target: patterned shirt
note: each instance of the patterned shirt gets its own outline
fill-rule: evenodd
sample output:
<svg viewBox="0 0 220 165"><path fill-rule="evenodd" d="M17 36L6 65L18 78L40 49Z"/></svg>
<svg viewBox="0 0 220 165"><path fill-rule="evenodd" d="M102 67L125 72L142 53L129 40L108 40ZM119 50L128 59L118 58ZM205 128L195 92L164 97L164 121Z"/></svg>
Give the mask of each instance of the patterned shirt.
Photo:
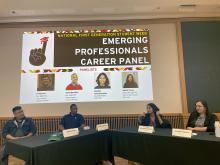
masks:
<svg viewBox="0 0 220 165"><path fill-rule="evenodd" d="M203 117L198 117L198 118L195 123L195 126L198 127L203 127L204 125L205 120L205 116Z"/></svg>

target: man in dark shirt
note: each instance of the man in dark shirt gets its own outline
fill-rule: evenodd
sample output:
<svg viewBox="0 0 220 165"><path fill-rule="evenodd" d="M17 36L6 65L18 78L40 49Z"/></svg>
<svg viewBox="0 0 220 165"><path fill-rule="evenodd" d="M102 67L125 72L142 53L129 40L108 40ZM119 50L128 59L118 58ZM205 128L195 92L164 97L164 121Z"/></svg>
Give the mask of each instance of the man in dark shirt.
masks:
<svg viewBox="0 0 220 165"><path fill-rule="evenodd" d="M61 131L65 129L75 128L84 127L85 125L85 121L83 116L82 115L77 113L77 105L75 104L71 104L70 109L70 113L66 115L62 118L60 123L59 128Z"/></svg>
<svg viewBox="0 0 220 165"><path fill-rule="evenodd" d="M2 133L4 138L8 140L12 140L22 138L28 137L32 136L36 134L36 127L32 119L30 118L25 117L23 110L21 106L17 106L12 109L14 116L15 117L11 120L7 121L3 129L3 133Z"/></svg>
<svg viewBox="0 0 220 165"><path fill-rule="evenodd" d="M5 125L4 126L2 134L3 138L4 138L7 140L12 140L29 137L35 135L36 133L36 127L32 119L30 118L25 117L23 110L21 106L15 106L12 110L14 117L12 120L7 121ZM3 149L2 148L2 152L0 156L1 158L0 162L2 160L6 160L7 162L7 157L5 157L4 153L4 149ZM3 147L4 148L4 145Z"/></svg>

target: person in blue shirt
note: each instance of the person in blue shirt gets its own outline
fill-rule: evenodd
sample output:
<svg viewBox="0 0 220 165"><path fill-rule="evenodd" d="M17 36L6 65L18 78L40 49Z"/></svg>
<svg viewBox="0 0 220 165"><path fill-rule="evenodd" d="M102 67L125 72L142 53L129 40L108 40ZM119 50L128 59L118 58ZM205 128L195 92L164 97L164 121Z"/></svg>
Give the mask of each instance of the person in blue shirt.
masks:
<svg viewBox="0 0 220 165"><path fill-rule="evenodd" d="M163 118L163 117L160 113L159 108L153 103L149 103L147 106L147 113L144 112L143 115L140 116L138 120L138 122L140 125L151 126L155 127L156 128L171 128L171 125L169 121Z"/></svg>
<svg viewBox="0 0 220 165"><path fill-rule="evenodd" d="M2 134L4 138L8 140L12 140L22 138L28 137L32 136L36 134L36 127L32 119L30 118L25 117L23 110L21 106L16 106L12 109L14 117L12 120L7 121L3 129L3 130Z"/></svg>
<svg viewBox="0 0 220 165"><path fill-rule="evenodd" d="M36 129L37 131L35 124L31 118L29 118L25 117L23 110L21 106L15 106L12 110L14 117L13 119L7 121L5 125L4 126L2 133L3 138L7 140L13 140L30 137L36 134ZM5 145L3 145L1 149L0 156L0 164L4 165L8 165L7 156L5 153Z"/></svg>
<svg viewBox="0 0 220 165"><path fill-rule="evenodd" d="M65 129L76 128L81 128L79 127L83 128L85 125L85 121L84 117L80 114L77 113L77 109L78 109L76 104L71 104L70 107L70 113L64 116L63 117L61 120L59 127L59 128L61 131Z"/></svg>

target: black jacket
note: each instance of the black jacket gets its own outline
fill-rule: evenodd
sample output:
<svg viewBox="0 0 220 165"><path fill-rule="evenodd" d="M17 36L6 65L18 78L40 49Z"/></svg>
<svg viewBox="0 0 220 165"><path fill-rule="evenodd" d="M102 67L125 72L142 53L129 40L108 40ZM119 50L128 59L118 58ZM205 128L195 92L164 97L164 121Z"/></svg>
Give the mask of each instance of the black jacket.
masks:
<svg viewBox="0 0 220 165"><path fill-rule="evenodd" d="M209 114L206 114L205 122L204 123L204 127L207 127L207 132L214 132L215 130L215 125L214 127L215 121L218 121L218 117L217 119L216 115L208 113ZM193 111L190 115L190 116L188 120L187 127L193 127L191 128L195 127L196 120L198 119L199 115L200 114L196 111Z"/></svg>
<svg viewBox="0 0 220 165"><path fill-rule="evenodd" d="M5 139L8 134L9 134L13 136L15 136L15 134L18 128L16 124L15 119L7 121L5 125L4 126L2 134L2 135ZM25 136L30 133L33 133L34 136L36 133L36 127L32 119L31 118L27 118L25 117L23 121L25 122L22 125L22 129L24 133Z"/></svg>
<svg viewBox="0 0 220 165"><path fill-rule="evenodd" d="M169 121L163 118L163 117L161 114L160 116L163 122L164 123L160 124L158 119L155 113L155 122L156 126L154 127L159 128L172 128L172 127ZM145 116L140 118L138 122L139 124L140 125L149 126L150 122L150 114L146 114Z"/></svg>

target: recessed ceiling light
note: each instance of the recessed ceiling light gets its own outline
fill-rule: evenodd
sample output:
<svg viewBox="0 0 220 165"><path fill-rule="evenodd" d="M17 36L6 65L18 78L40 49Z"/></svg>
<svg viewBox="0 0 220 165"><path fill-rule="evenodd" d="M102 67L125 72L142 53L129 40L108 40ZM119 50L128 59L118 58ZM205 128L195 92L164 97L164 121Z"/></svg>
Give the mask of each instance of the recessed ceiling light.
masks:
<svg viewBox="0 0 220 165"><path fill-rule="evenodd" d="M178 10L181 12L194 12L196 8L197 5L195 4L182 4L178 6Z"/></svg>
<svg viewBox="0 0 220 165"><path fill-rule="evenodd" d="M187 7L185 8L190 7L196 7L198 5L194 4L182 4L178 6L181 7Z"/></svg>

